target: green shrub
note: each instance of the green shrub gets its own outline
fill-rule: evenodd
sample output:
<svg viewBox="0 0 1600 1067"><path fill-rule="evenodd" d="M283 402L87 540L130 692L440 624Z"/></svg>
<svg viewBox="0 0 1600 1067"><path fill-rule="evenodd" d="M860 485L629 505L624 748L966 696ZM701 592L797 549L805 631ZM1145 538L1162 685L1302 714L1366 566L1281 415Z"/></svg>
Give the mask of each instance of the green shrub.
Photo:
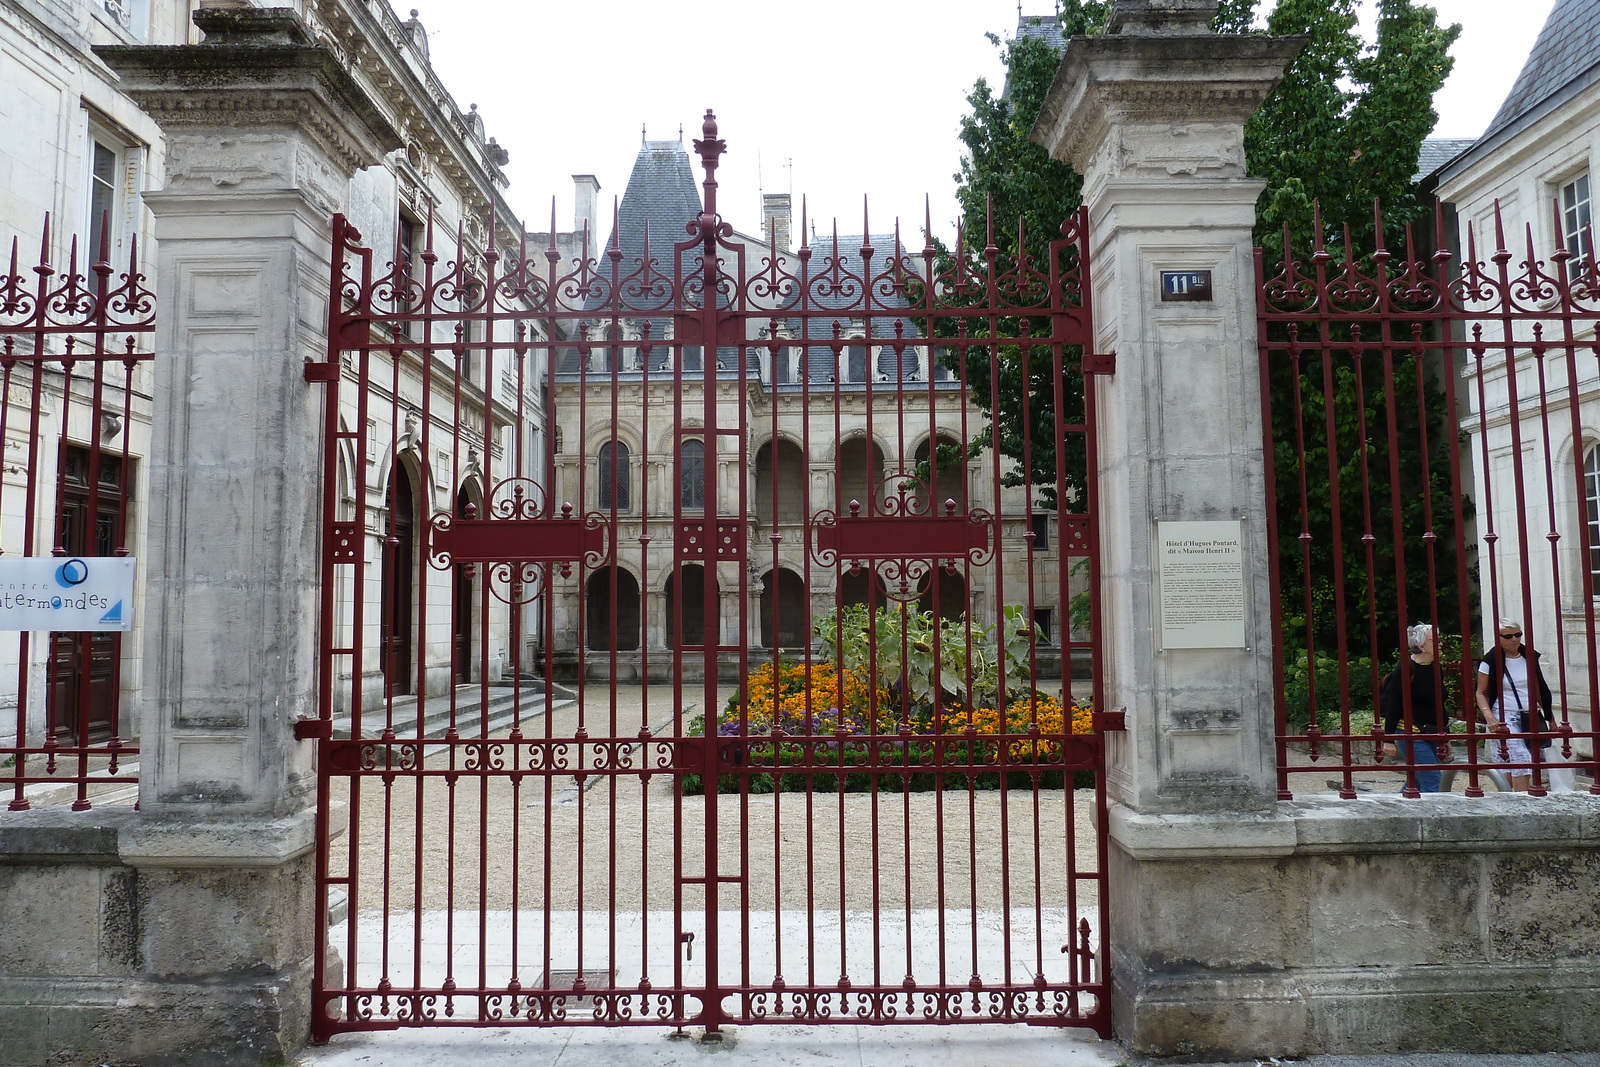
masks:
<svg viewBox="0 0 1600 1067"><path fill-rule="evenodd" d="M1305 733L1312 722L1313 692L1315 697L1315 718L1319 731L1325 734L1362 734L1372 731L1376 688L1384 674L1374 675L1372 660L1365 657L1353 657L1347 660L1345 668L1349 695L1349 726L1346 730L1341 690L1339 662L1336 656L1319 651L1314 657L1301 650L1286 650L1284 669L1284 701L1288 733Z"/></svg>

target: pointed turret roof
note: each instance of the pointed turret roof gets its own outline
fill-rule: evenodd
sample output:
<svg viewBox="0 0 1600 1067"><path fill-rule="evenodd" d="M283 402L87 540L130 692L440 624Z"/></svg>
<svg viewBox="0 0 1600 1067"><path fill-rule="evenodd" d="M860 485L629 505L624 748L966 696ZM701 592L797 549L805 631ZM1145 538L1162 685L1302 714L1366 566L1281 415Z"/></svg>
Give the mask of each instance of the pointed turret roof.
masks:
<svg viewBox="0 0 1600 1067"><path fill-rule="evenodd" d="M642 143L618 209L617 238L623 257L624 273L634 268L643 252L645 231L648 224L652 254L663 271L671 274L671 244L686 238L686 224L696 218L702 209L699 190L687 151L681 141L646 141ZM609 248L609 240L601 249Z"/></svg>

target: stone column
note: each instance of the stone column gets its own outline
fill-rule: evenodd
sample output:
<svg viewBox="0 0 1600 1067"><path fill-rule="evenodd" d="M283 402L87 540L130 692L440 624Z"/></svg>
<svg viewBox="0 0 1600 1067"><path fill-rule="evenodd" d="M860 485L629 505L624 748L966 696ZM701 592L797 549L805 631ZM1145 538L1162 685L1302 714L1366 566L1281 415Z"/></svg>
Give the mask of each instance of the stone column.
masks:
<svg viewBox="0 0 1600 1067"><path fill-rule="evenodd" d="M1109 708L1127 708L1128 733L1112 741L1112 797L1136 813L1261 809L1275 800L1270 615L1263 447L1251 240L1255 203L1264 183L1246 177L1242 126L1276 84L1300 40L1209 33L1215 0L1119 0L1106 35L1071 42L1032 137L1085 176L1084 199L1089 208L1098 350L1116 353L1115 374L1100 380L1096 422L1104 611L1100 624ZM1158 579L1158 523L1208 520L1240 523L1245 560L1245 642L1232 648L1162 648ZM1211 298L1194 301L1162 300L1162 271L1210 272Z"/></svg>
<svg viewBox="0 0 1600 1067"><path fill-rule="evenodd" d="M141 710L141 811L118 831L118 857L137 872L142 967L162 988L141 1037L145 1056L232 1062L241 1048L272 1056L287 1055L307 1038L313 909L314 773L311 744L294 739L293 721L315 714L324 387L306 382L302 366L325 355L331 214L343 208L351 176L403 142L330 49L314 46L292 10L203 9L194 16L207 41L197 46L111 47L96 50L122 78L122 89L161 125L166 138L167 186L145 198L156 219L159 320L149 485L145 680ZM200 1028L184 1016L211 1019Z"/></svg>

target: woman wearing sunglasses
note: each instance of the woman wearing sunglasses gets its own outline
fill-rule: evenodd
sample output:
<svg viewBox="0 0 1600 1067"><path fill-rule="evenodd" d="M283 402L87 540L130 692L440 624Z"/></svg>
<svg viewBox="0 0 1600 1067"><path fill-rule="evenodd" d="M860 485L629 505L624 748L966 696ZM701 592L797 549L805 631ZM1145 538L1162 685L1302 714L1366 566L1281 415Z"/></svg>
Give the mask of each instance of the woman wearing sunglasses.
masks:
<svg viewBox="0 0 1600 1067"><path fill-rule="evenodd" d="M1552 695L1539 667L1539 654L1522 643L1522 625L1516 620L1503 620L1498 624L1496 645L1483 656L1478 666L1476 702L1484 721L1493 736L1488 743L1489 761L1513 764L1526 764L1533 761L1526 739L1503 735L1522 733L1533 729L1530 710L1538 710L1538 728L1552 730ZM1531 770L1523 768L1507 772L1513 791L1527 791L1531 781ZM1542 739L1541 748L1549 747L1550 739Z"/></svg>

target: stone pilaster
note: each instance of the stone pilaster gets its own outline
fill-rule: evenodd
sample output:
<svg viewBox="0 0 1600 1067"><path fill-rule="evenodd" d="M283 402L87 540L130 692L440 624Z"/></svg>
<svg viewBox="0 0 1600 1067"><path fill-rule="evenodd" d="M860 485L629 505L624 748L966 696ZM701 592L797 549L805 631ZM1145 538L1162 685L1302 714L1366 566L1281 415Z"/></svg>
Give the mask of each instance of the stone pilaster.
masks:
<svg viewBox="0 0 1600 1067"><path fill-rule="evenodd" d="M1110 783L1113 799L1142 813L1263 809L1275 799L1268 550L1251 234L1261 182L1246 177L1242 126L1272 89L1301 43L1298 39L1219 36L1208 31L1215 0L1123 0L1114 6L1109 33L1070 42L1032 137L1084 175L1090 222L1098 351L1116 353L1116 371L1101 384L1096 419L1104 608L1101 624L1108 708L1127 708L1128 733L1112 742ZM1192 649L1161 647L1158 524L1194 521L1238 522L1244 553L1244 641L1237 647ZM1209 271L1213 296L1205 301L1163 301L1162 271Z"/></svg>

